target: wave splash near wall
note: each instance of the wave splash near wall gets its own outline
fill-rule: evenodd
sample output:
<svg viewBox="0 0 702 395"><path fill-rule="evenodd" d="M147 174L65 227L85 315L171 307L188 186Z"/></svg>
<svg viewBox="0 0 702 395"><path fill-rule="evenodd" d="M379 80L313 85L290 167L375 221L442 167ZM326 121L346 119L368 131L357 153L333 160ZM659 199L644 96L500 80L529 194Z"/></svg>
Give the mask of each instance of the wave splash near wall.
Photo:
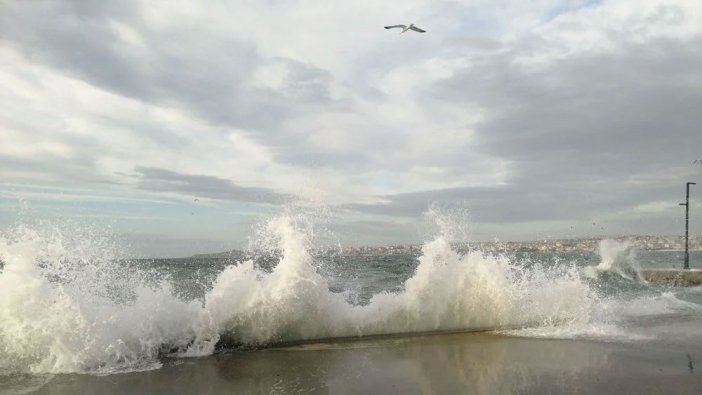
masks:
<svg viewBox="0 0 702 395"><path fill-rule="evenodd" d="M282 215L269 221L263 229L281 258L271 270L262 270L250 260L226 267L216 278L203 300L184 300L178 297L167 279L156 281L134 266L115 265L117 253L106 243L89 235L68 235L57 230L18 228L0 238L0 256L4 262L0 284L0 374L81 372L100 374L158 368L160 355L201 356L211 354L222 340L250 347L279 342L341 337L434 331L524 327L535 328L587 328L602 317L594 317L601 298L575 265L542 266L537 264L523 265L504 256L476 251L460 254L451 248L450 239L442 233L424 244L416 271L404 284L401 291L375 294L366 305L349 304L342 293L333 293L310 251L311 241L292 215Z"/></svg>

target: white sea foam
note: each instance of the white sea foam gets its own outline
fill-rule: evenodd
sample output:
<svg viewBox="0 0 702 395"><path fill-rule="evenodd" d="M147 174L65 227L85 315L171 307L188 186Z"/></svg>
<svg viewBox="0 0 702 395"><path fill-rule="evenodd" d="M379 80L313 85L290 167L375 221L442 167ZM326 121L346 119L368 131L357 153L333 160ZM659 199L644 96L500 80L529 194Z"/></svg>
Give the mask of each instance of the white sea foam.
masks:
<svg viewBox="0 0 702 395"><path fill-rule="evenodd" d="M702 306L696 303L688 302L677 297L673 291L665 291L659 294L640 296L631 300L621 301L616 301L611 308L615 310L613 315L620 318L653 316L660 315L683 313L702 313Z"/></svg>
<svg viewBox="0 0 702 395"><path fill-rule="evenodd" d="M637 250L632 244L625 241L619 241L611 239L605 239L600 241L598 251L601 260L598 266L594 266L586 267L584 272L588 277L595 278L599 273L608 272L612 272L628 279L636 279L639 267L637 257Z"/></svg>
<svg viewBox="0 0 702 395"><path fill-rule="evenodd" d="M0 278L0 372L24 372L37 373L82 372L107 373L124 369L148 369L158 365L157 355L164 345L186 345L193 335L190 325L198 308L196 304L182 302L173 297L167 284L148 288L135 273L117 271L105 248L106 244L84 234L77 244L56 228L39 230L20 227L0 239L0 256L5 263Z"/></svg>
<svg viewBox="0 0 702 395"><path fill-rule="evenodd" d="M612 333L617 330L602 308L603 300L575 266L524 266L504 256L472 252L462 255L452 249L449 237L442 233L424 245L416 271L399 292L377 294L364 306L348 304L343 294L330 292L327 281L320 273L310 252L310 239L292 215L281 215L260 228L262 235L256 235L282 253L282 258L271 271L258 269L251 260L227 267L219 274L203 301L183 301L176 297L168 282L150 283L140 271L131 271L114 260L119 256L104 238L83 234L71 237L60 231L19 227L0 238L0 255L5 264L0 277L0 373L25 372L37 373L82 372L104 373L159 367L159 353L174 352L188 356L208 355L223 336L230 342L252 345L283 341L393 333L516 327L542 328L540 332L527 329L515 334L530 336L576 337L581 334Z"/></svg>
<svg viewBox="0 0 702 395"><path fill-rule="evenodd" d="M377 334L484 328L588 321L590 311L597 298L585 281L581 280L575 268L548 270L542 267L526 270L513 264L506 257L485 255L479 252L460 255L451 249L449 240L442 235L424 245L416 272L405 284L402 292L377 294L364 307L347 304L342 295L329 292L326 280L314 269L313 260L305 246L305 234L297 231L289 216L283 216L269 223L269 231L277 236L283 257L272 273L255 270L252 261L230 267L221 274L208 294L198 322L198 337L188 353L198 355L210 353L221 335L225 334L234 341L246 344L279 341Z"/></svg>

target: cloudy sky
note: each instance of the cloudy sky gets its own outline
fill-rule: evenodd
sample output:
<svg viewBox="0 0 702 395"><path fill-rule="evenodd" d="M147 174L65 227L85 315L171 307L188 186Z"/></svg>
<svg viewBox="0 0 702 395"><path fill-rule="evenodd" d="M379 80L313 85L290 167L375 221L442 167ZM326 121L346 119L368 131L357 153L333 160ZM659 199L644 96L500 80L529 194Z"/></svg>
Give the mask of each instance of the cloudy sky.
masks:
<svg viewBox="0 0 702 395"><path fill-rule="evenodd" d="M681 234L685 181L702 181L702 165L692 162L702 157L702 3L698 0L532 0L284 1L0 1L0 230L27 219L87 222L107 227L128 241L136 256L178 256L244 246L253 224L290 206L323 207L328 229L344 245L415 242L422 239L422 214L431 204L467 210L472 238L511 240L632 234ZM693 189L692 234L702 232L702 190ZM385 24L413 23L427 30L425 34L382 29Z"/></svg>

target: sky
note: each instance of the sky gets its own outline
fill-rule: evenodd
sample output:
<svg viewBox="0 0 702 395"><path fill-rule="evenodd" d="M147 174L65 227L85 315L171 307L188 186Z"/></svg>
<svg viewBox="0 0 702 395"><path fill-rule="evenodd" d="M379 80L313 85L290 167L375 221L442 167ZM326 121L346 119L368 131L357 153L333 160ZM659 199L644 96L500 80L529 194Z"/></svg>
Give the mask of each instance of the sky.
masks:
<svg viewBox="0 0 702 395"><path fill-rule="evenodd" d="M702 137L702 4L699 0L511 1L507 0L299 1L20 1L0 0L0 231L24 221L62 221L106 228L123 239L134 256L181 256L245 247L257 222L290 209L316 212L331 238L346 246L415 243L425 238L425 214L430 207L457 212L475 240L524 240L640 234L683 234L685 181L701 181ZM702 234L702 189L692 186L691 235ZM382 26L414 23L428 33L389 31Z"/></svg>

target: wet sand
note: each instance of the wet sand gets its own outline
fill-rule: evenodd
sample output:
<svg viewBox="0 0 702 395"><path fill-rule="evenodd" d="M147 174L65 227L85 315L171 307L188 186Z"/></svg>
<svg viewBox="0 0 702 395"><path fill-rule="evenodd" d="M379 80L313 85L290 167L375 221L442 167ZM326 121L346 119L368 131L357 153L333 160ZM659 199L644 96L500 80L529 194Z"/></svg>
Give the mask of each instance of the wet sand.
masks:
<svg viewBox="0 0 702 395"><path fill-rule="evenodd" d="M90 394L287 394L293 393L346 394L533 394L566 393L600 394L604 393L681 394L702 393L702 342L690 347L689 339L670 341L640 341L623 343L577 340L545 340L521 338L482 333L459 333L336 343L319 343L255 351L222 353L208 357L166 360L162 368L157 370L100 376L70 374L57 376L0 378L0 394L30 393L63 395Z"/></svg>

